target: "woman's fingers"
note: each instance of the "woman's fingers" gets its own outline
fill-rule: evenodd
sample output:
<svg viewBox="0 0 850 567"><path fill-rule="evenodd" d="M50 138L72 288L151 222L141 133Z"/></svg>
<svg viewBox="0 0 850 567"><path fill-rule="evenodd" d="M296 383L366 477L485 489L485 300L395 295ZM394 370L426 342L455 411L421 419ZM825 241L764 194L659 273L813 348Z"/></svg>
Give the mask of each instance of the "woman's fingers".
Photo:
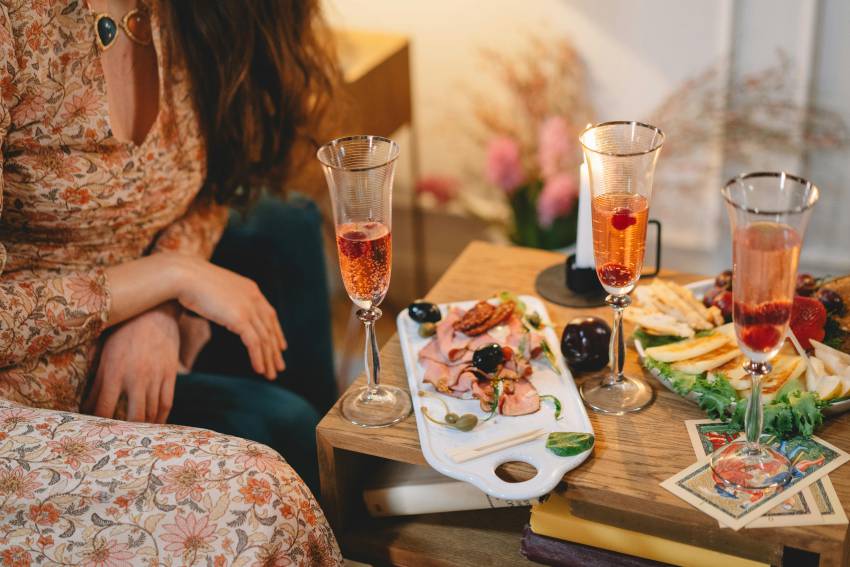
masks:
<svg viewBox="0 0 850 567"><path fill-rule="evenodd" d="M148 423L156 423L156 419L159 413L160 392L163 379L161 376L158 380L151 377L146 388L145 413L144 421Z"/></svg>
<svg viewBox="0 0 850 567"><path fill-rule="evenodd" d="M271 308L273 327L278 340L279 350L286 350L288 347L288 345L279 320L276 310L273 308Z"/></svg>
<svg viewBox="0 0 850 567"><path fill-rule="evenodd" d="M156 423L164 424L167 420L171 410L173 403L176 380L176 372L165 377L165 378L162 382L160 392L159 411L156 419Z"/></svg>
<svg viewBox="0 0 850 567"><path fill-rule="evenodd" d="M264 322L261 314L256 313L252 319L252 323L261 343L264 363L264 370L263 374L267 379L272 380L276 377L276 365L274 355L275 349L273 336L271 335Z"/></svg>
<svg viewBox="0 0 850 567"><path fill-rule="evenodd" d="M146 398L147 394L142 384L134 384L133 388L128 392L127 397L128 402L127 407L127 421L140 422L144 422L145 418Z"/></svg>
<svg viewBox="0 0 850 567"><path fill-rule="evenodd" d="M264 358L260 339L252 325L245 328L239 335L243 343L247 348L254 371L261 375L265 375L265 369Z"/></svg>
<svg viewBox="0 0 850 567"><path fill-rule="evenodd" d="M103 381L102 378L102 371L97 371L94 382L84 403L82 404L81 409L83 413L92 414L99 396Z"/></svg>
<svg viewBox="0 0 850 567"><path fill-rule="evenodd" d="M267 304L264 310L264 322L271 341L271 347L274 365L276 372L282 372L285 368L285 364L281 352L285 347L285 343L282 339L283 335L278 322L275 310L271 306Z"/></svg>
<svg viewBox="0 0 850 567"><path fill-rule="evenodd" d="M110 379L105 374L102 380L102 384L95 404L94 415L106 418L113 418L115 414L117 403L121 393L121 385L118 380Z"/></svg>

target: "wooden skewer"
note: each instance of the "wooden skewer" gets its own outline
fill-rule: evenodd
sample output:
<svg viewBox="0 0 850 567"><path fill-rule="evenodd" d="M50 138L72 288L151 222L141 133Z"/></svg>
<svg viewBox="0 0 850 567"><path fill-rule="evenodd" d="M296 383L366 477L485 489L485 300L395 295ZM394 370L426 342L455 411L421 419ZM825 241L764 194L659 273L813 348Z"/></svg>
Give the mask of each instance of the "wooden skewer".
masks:
<svg viewBox="0 0 850 567"><path fill-rule="evenodd" d="M483 456L536 439L545 433L545 429L537 429L496 440L480 446L474 447L460 447L446 452L455 462L459 463Z"/></svg>

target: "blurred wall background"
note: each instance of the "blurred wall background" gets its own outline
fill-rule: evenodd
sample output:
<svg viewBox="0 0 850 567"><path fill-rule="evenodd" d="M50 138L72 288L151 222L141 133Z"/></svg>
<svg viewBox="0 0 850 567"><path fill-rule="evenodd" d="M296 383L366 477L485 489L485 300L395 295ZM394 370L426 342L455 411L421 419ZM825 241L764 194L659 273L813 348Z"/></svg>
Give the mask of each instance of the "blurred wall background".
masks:
<svg viewBox="0 0 850 567"><path fill-rule="evenodd" d="M787 59L783 81L787 94L806 114L813 107L829 108L850 124L850 3L845 0L640 0L486 0L324 0L325 13L333 26L402 33L411 37L415 116L417 120L422 172L462 176L483 165L483 149L470 141L470 92L486 90L495 100L502 96L501 85L482 71L481 48L496 49L509 56L523 48L530 34L543 39L568 37L589 67L589 87L598 119L648 119L677 87L714 67L707 86L729 112L746 111L752 103L739 89L740 79L776 64L782 53ZM665 221L665 266L707 273L726 267L730 257L725 215L718 194L719 185L742 169L736 150L720 138L697 151L704 173L695 179L661 158L652 215ZM802 147L792 152L769 152L749 157L747 169L783 169L804 175L819 185L823 193L805 242L804 267L820 272L850 272L850 149L813 152ZM778 129L805 130L805 119L770 125ZM402 171L398 191L411 190ZM399 134L403 145L407 134Z"/></svg>

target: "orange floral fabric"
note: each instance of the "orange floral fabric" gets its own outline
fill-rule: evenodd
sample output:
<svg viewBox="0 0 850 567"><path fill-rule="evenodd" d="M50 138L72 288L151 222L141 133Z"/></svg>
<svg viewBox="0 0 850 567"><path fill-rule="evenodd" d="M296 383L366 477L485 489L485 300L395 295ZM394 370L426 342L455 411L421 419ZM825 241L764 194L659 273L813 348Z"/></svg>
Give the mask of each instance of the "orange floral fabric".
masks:
<svg viewBox="0 0 850 567"><path fill-rule="evenodd" d="M24 567L44 564L118 567L172 565L319 567L342 564L341 554L320 507L293 470L272 450L245 440L196 429L122 422L63 412L37 410L0 400L0 564Z"/></svg>
<svg viewBox="0 0 850 567"><path fill-rule="evenodd" d="M0 155L2 210L0 229L0 396L31 406L76 411L97 356L98 336L110 310L110 295L103 268L140 257L152 251L171 250L209 257L226 223L226 209L196 200L204 178L205 154L191 100L189 84L178 54L166 53L155 2L152 6L152 31L160 72L159 114L145 140L139 145L115 139L109 123L106 83L95 41L94 16L84 1L64 2L49 0L0 0Z"/></svg>

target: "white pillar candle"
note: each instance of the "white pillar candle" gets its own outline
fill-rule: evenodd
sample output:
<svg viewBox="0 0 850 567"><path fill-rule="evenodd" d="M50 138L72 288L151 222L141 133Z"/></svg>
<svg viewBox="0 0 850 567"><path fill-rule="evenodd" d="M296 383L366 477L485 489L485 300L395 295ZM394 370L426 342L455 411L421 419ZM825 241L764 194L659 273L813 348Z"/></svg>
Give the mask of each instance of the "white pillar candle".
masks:
<svg viewBox="0 0 850 567"><path fill-rule="evenodd" d="M577 234L575 268L591 268L595 267L595 263L593 251L593 243L591 209L591 198L590 184L587 163L582 163L580 167L580 190L578 204L578 211Z"/></svg>

